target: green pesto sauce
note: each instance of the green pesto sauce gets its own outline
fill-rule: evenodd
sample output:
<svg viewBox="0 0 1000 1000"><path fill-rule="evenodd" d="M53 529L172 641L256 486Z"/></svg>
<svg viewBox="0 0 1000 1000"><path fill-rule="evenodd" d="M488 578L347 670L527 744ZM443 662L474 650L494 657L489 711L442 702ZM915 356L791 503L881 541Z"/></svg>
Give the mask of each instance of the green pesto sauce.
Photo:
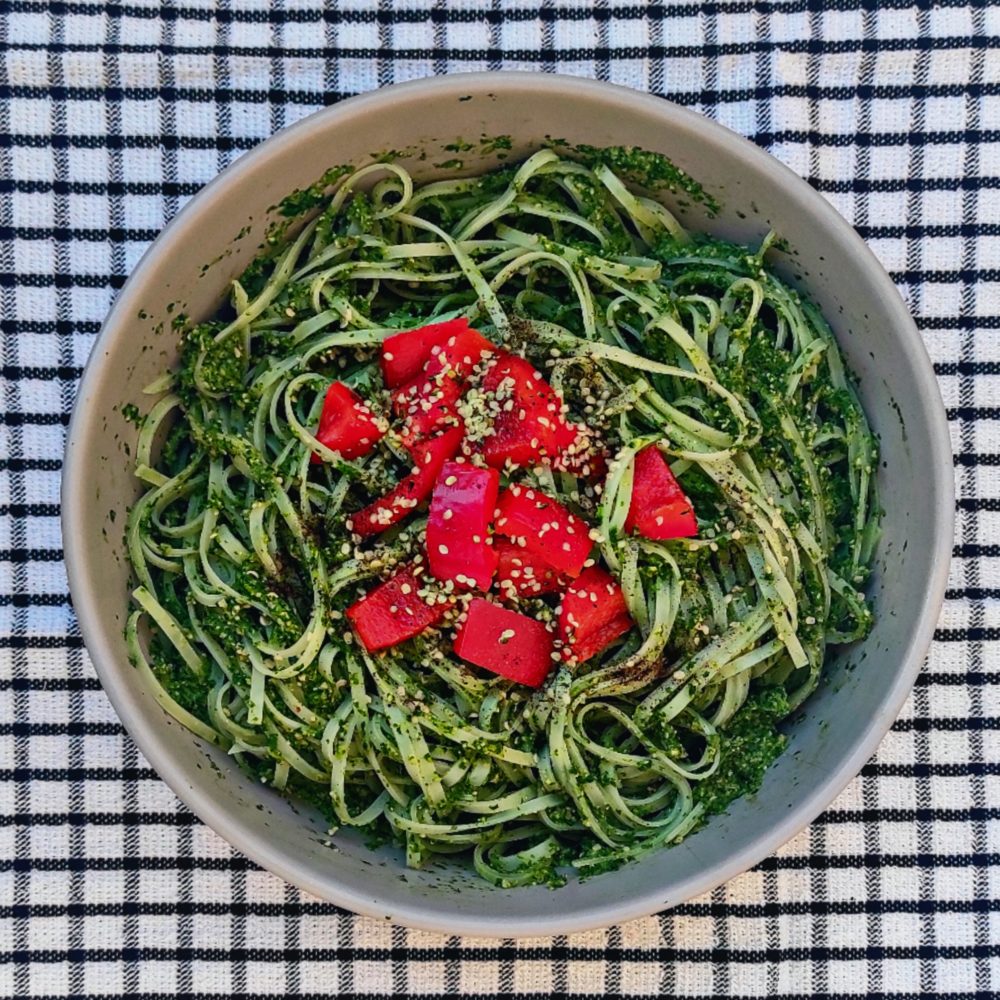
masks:
<svg viewBox="0 0 1000 1000"><path fill-rule="evenodd" d="M342 178L354 172L355 168L347 163L329 168L316 182L303 189L297 189L285 197L277 206L278 213L287 218L297 217L319 206L324 202L327 190Z"/></svg>
<svg viewBox="0 0 1000 1000"><path fill-rule="evenodd" d="M703 806L708 815L722 813L735 799L758 792L766 770L787 746L787 737L777 729L778 724L788 713L788 700L782 687L763 688L759 693L751 695L743 706L721 731L719 751L720 764L711 776L695 785L695 801Z"/></svg>
<svg viewBox="0 0 1000 1000"><path fill-rule="evenodd" d="M127 421L137 426L141 425L142 417L138 408L135 404L129 403L123 405L121 408L122 417Z"/></svg>
<svg viewBox="0 0 1000 1000"><path fill-rule="evenodd" d="M240 389L247 364L243 338L232 336L218 342L213 339L222 324L208 323L194 327L187 336L184 352L186 359L205 350L201 360L200 375L204 385L213 393L228 393ZM187 380L184 384L186 388L194 389L195 367L193 362L184 368L183 373Z"/></svg>
<svg viewBox="0 0 1000 1000"><path fill-rule="evenodd" d="M684 193L694 202L703 204L710 214L716 214L721 207L718 201L697 181L671 161L667 156L638 147L625 146L596 147L585 144L572 146L572 152L585 163L592 166L602 164L646 189L653 191L666 189L675 194Z"/></svg>

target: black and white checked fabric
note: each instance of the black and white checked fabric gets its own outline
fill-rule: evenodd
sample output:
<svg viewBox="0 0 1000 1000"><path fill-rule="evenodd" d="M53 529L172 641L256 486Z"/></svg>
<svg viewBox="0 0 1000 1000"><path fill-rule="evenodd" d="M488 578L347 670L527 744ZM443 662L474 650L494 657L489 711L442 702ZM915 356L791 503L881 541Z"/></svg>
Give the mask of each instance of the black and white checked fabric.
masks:
<svg viewBox="0 0 1000 1000"><path fill-rule="evenodd" d="M787 2L677 3L330 0L188 0L182 3L0 2L0 889L0 997L29 997L517 995L721 997L981 996L1000 993L1000 90L1000 7L986 2ZM93 675L70 610L60 551L58 485L64 430L78 377L112 297L147 244L188 197L239 154L281 127L332 101L391 82L437 73L511 68L596 76L671 97L747 135L811 181L872 244L915 314L939 373L956 449L959 521L950 590L929 661L909 703L875 758L822 818L758 869L673 912L604 931L521 943L468 941L395 928L318 903L249 864L184 810L127 739Z"/></svg>

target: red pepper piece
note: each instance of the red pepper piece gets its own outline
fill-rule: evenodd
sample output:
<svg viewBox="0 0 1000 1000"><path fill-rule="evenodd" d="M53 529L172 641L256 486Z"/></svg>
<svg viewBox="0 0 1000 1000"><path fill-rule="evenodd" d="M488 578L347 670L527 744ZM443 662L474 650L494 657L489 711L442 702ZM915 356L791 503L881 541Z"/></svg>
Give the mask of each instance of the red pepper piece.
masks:
<svg viewBox="0 0 1000 1000"><path fill-rule="evenodd" d="M607 458L600 445L591 440L584 425L561 420L556 429L556 440L560 453L553 463L553 467L559 471L564 471L576 476L591 479L603 479L607 472Z"/></svg>
<svg viewBox="0 0 1000 1000"><path fill-rule="evenodd" d="M329 449L340 453L343 458L350 459L361 457L371 451L384 433L378 424L371 410L360 396L342 382L334 381L327 389L316 435L317 439ZM319 454L313 453L310 462L317 464L324 461Z"/></svg>
<svg viewBox="0 0 1000 1000"><path fill-rule="evenodd" d="M393 408L395 413L405 421L401 436L404 445L411 450L416 442L433 434L447 424L458 427L462 422L457 409L457 401L461 398L463 386L453 378L430 379L423 374L397 391L393 398Z"/></svg>
<svg viewBox="0 0 1000 1000"><path fill-rule="evenodd" d="M497 500L499 476L496 470L479 468L465 463L447 462L442 468L433 491L426 533L427 556L430 570L438 579L455 581L460 586L488 589L497 566L497 555L488 541L488 532Z"/></svg>
<svg viewBox="0 0 1000 1000"><path fill-rule="evenodd" d="M381 365L384 380L388 388L394 388L412 380L421 373L434 348L444 344L452 337L469 330L467 318L459 318L432 324L388 337L382 344Z"/></svg>
<svg viewBox="0 0 1000 1000"><path fill-rule="evenodd" d="M591 658L633 626L621 587L609 573L597 566L586 569L569 587L562 598L559 622L559 634L574 659L581 662Z"/></svg>
<svg viewBox="0 0 1000 1000"><path fill-rule="evenodd" d="M557 470L590 480L604 479L608 471L607 456L603 451L595 448L587 448L574 453L567 452L562 455L553 463L553 467Z"/></svg>
<svg viewBox="0 0 1000 1000"><path fill-rule="evenodd" d="M467 378L485 354L497 352L496 346L471 327L454 334L442 343L431 348L430 355L424 367L424 373L428 376L450 375L460 379Z"/></svg>
<svg viewBox="0 0 1000 1000"><path fill-rule="evenodd" d="M370 652L394 646L422 632L442 620L451 602L429 604L417 594L423 585L411 569L405 569L374 589L347 609L346 614L366 649Z"/></svg>
<svg viewBox="0 0 1000 1000"><path fill-rule="evenodd" d="M631 630L634 624L630 616L622 615L609 622L582 640L577 640L570 649L570 654L573 660L578 663L584 663L601 652L613 642Z"/></svg>
<svg viewBox="0 0 1000 1000"><path fill-rule="evenodd" d="M495 524L496 533L516 540L524 549L535 554L556 570L575 578L579 574L592 549L588 525L571 513L557 501L536 490L514 485L502 494L498 503L498 514Z"/></svg>
<svg viewBox="0 0 1000 1000"><path fill-rule="evenodd" d="M532 687L540 687L554 665L552 660L553 636L543 623L519 613L499 606L481 598L476 598L470 603L466 619L459 628L454 643L454 652L462 659L514 681Z"/></svg>
<svg viewBox="0 0 1000 1000"><path fill-rule="evenodd" d="M395 488L351 517L351 529L356 535L367 536L380 533L404 518L430 494L441 468L458 450L464 433L462 427L452 427L435 437L416 443L412 450L416 469L398 483Z"/></svg>
<svg viewBox="0 0 1000 1000"><path fill-rule="evenodd" d="M555 444L561 454L571 448L577 442L578 432L577 428L573 423L566 421L561 415L557 417L555 429Z"/></svg>
<svg viewBox="0 0 1000 1000"><path fill-rule="evenodd" d="M446 425L462 425L462 419L458 410L458 403L465 389L467 377L485 353L495 350L494 345L474 330L466 328L450 336L441 344L433 346L420 374L398 390L393 399L394 412L405 420L401 436L405 446L412 449L413 443L436 432Z"/></svg>
<svg viewBox="0 0 1000 1000"><path fill-rule="evenodd" d="M625 524L626 531L636 530L640 535L652 539L665 539L696 536L698 532L697 521L690 501L684 493L659 449L652 443L635 455L633 488L629 511Z"/></svg>
<svg viewBox="0 0 1000 1000"><path fill-rule="evenodd" d="M501 597L520 596L536 596L563 589L569 581L558 573L535 553L497 536L493 546L498 559L496 574Z"/></svg>
<svg viewBox="0 0 1000 1000"><path fill-rule="evenodd" d="M531 466L557 458L574 438L562 416L562 400L531 363L522 358L504 352L486 372L483 381L483 392L493 395L501 409L494 421L494 433L483 441L483 455L489 465L500 468L509 462L514 466Z"/></svg>

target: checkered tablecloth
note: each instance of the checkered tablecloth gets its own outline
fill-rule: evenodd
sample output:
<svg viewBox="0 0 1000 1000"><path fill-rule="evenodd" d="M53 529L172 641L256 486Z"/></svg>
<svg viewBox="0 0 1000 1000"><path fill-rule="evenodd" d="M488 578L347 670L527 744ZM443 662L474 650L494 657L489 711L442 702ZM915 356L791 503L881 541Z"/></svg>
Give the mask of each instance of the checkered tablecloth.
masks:
<svg viewBox="0 0 1000 1000"><path fill-rule="evenodd" d="M0 997L15 997L531 995L713 997L979 996L1000 992L1000 35L1000 8L989 3L829 2L638 3L545 1L281 2L0 1ZM60 548L58 483L65 428L78 377L110 302L141 253L181 204L234 158L282 126L350 94L426 74L507 67L596 76L669 97L746 134L811 181L872 244L916 316L940 377L958 459L959 533L945 609L928 663L901 717L873 760L820 820L757 869L673 912L603 931L522 942L448 939L353 916L300 893L244 860L182 807L126 738L89 665L69 604Z"/></svg>

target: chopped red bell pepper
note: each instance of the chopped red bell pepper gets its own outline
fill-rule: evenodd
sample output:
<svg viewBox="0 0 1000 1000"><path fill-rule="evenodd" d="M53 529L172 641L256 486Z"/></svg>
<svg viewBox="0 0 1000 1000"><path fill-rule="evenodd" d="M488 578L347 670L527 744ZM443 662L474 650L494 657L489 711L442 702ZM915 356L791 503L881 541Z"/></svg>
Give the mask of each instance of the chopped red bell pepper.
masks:
<svg viewBox="0 0 1000 1000"><path fill-rule="evenodd" d="M338 452L344 459L353 459L363 456L372 450L384 433L371 410L360 396L342 382L334 381L327 389L316 435L317 440L331 450ZM314 452L311 457L311 463L320 463L324 460Z"/></svg>
<svg viewBox="0 0 1000 1000"><path fill-rule="evenodd" d="M427 628L441 621L450 606L450 601L429 603L417 594L424 586L411 569L405 569L374 589L347 609L346 614L366 649L370 652L394 646L422 632Z"/></svg>
<svg viewBox="0 0 1000 1000"><path fill-rule="evenodd" d="M404 518L429 495L444 463L455 455L460 445L464 433L462 427L451 427L435 437L416 443L412 450L415 466L414 471L399 482L395 488L351 517L349 528L356 534L364 536L380 533Z"/></svg>
<svg viewBox="0 0 1000 1000"><path fill-rule="evenodd" d="M452 335L439 345L433 346L423 370L426 376L450 375L460 379L466 379L485 354L490 354L497 351L496 346L471 327Z"/></svg>
<svg viewBox="0 0 1000 1000"><path fill-rule="evenodd" d="M578 477L590 480L599 480L605 478L608 470L607 457L603 451L597 450L589 450L574 454L564 454L554 465L555 470L566 472Z"/></svg>
<svg viewBox="0 0 1000 1000"><path fill-rule="evenodd" d="M483 456L489 465L500 468L509 462L512 466L533 466L545 460L555 460L575 439L575 431L567 424L562 415L563 403L559 396L537 371L532 363L520 357L503 352L487 370L483 379L482 391L494 397L500 409L494 420L493 433L483 441Z"/></svg>
<svg viewBox="0 0 1000 1000"><path fill-rule="evenodd" d="M549 629L541 622L514 611L499 606L482 598L474 598L470 604L465 621L461 624L454 641L454 652L462 659L514 681L532 687L540 687L555 664L552 658L553 636Z"/></svg>
<svg viewBox="0 0 1000 1000"><path fill-rule="evenodd" d="M469 330L467 318L459 318L427 325L389 337L382 343L381 366L385 383L390 388L398 387L418 376L431 355L432 348L445 344L452 337Z"/></svg>
<svg viewBox="0 0 1000 1000"><path fill-rule="evenodd" d="M462 422L457 407L457 401L461 398L463 387L456 379L448 377L431 379L421 375L398 390L393 397L393 410L404 422L401 438L405 446L411 450L415 443L431 435L446 425L459 426Z"/></svg>
<svg viewBox="0 0 1000 1000"><path fill-rule="evenodd" d="M488 533L497 499L499 476L496 470L479 468L466 463L446 462L442 468L433 491L426 533L427 556L431 573L440 580L452 580L460 586L488 590L497 565L497 555L488 540Z"/></svg>
<svg viewBox="0 0 1000 1000"><path fill-rule="evenodd" d="M559 634L573 658L579 662L589 659L631 628L632 622L621 587L611 575L601 568L595 566L587 569L569 586L562 599L559 621Z"/></svg>
<svg viewBox="0 0 1000 1000"><path fill-rule="evenodd" d="M502 597L513 597L537 596L562 589L568 582L568 578L563 577L535 553L498 536L492 544L498 559L496 574L498 586Z"/></svg>
<svg viewBox="0 0 1000 1000"><path fill-rule="evenodd" d="M590 554L592 547L588 525L555 500L536 490L514 485L499 497L495 532L515 540L516 544L536 555L558 571L574 577L579 574Z"/></svg>
<svg viewBox="0 0 1000 1000"><path fill-rule="evenodd" d="M417 376L398 389L393 398L393 411L405 421L401 436L405 446L410 449L415 442L436 432L446 425L462 425L462 419L457 405L465 390L467 377L485 353L495 350L494 345L474 330L465 328L450 336L442 343L433 345L421 371Z"/></svg>
<svg viewBox="0 0 1000 1000"><path fill-rule="evenodd" d="M555 469L588 479L603 479L607 472L607 458L601 446L593 441L583 425L564 421L557 429L557 443L560 449L560 454L552 464Z"/></svg>
<svg viewBox="0 0 1000 1000"><path fill-rule="evenodd" d="M555 428L555 443L559 452L563 453L575 445L578 437L578 429L574 424L564 419L560 413L557 420Z"/></svg>
<svg viewBox="0 0 1000 1000"><path fill-rule="evenodd" d="M642 536L656 540L696 536L698 532L697 521L690 501L681 488L664 457L654 443L637 452L634 462L633 490L625 526L626 531L636 530Z"/></svg>
<svg viewBox="0 0 1000 1000"><path fill-rule="evenodd" d="M578 663L584 663L600 653L612 643L631 630L634 623L630 616L626 614L613 619L582 639L577 639L568 649L572 660Z"/></svg>

